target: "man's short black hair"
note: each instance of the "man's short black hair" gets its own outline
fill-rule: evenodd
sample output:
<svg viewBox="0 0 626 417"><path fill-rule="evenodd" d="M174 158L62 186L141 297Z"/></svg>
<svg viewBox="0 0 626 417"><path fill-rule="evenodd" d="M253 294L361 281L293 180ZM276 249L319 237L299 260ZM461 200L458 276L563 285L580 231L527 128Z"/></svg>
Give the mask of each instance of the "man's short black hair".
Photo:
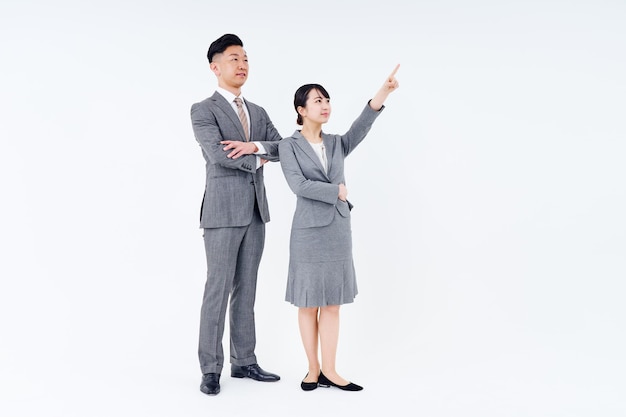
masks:
<svg viewBox="0 0 626 417"><path fill-rule="evenodd" d="M209 63L211 63L215 54L223 53L228 47L234 45L243 47L243 43L241 39L237 35L231 34L225 34L213 42L212 42L208 50L207 56Z"/></svg>

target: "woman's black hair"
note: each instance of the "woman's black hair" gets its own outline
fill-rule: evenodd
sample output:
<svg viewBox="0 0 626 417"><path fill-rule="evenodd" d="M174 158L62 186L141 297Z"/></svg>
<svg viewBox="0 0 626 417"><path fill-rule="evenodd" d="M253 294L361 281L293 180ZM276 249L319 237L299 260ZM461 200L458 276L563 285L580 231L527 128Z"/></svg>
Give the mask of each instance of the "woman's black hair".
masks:
<svg viewBox="0 0 626 417"><path fill-rule="evenodd" d="M297 118L297 125L303 125L303 121L301 116L298 112L298 107L306 107L306 103L309 93L313 90L317 90L321 95L327 99L331 99L328 93L324 87L318 84L306 84L298 88L294 96L294 107L298 115Z"/></svg>

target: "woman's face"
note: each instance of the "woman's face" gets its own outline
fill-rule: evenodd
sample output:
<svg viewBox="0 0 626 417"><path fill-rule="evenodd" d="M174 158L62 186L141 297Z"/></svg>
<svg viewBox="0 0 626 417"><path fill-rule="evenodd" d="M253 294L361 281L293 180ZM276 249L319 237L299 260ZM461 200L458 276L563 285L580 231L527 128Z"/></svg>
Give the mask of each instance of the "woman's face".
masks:
<svg viewBox="0 0 626 417"><path fill-rule="evenodd" d="M326 123L329 119L331 111L330 99L326 98L317 89L313 89L308 94L305 107L300 107L303 120L321 124Z"/></svg>

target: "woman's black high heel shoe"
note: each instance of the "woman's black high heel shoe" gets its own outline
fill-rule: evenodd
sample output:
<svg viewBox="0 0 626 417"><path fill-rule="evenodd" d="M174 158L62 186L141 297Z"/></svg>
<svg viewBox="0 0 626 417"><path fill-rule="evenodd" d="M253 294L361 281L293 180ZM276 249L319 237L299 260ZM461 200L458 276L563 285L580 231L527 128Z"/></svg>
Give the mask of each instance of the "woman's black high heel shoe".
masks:
<svg viewBox="0 0 626 417"><path fill-rule="evenodd" d="M346 385L341 386L331 381L324 375L320 372L318 380L318 386L327 388L333 386L345 391L359 391L364 388L360 386L351 382Z"/></svg>
<svg viewBox="0 0 626 417"><path fill-rule="evenodd" d="M318 382L304 382L304 379L301 383L301 386L302 390L307 391L311 391L317 388L318 386ZM305 376L305 380L308 375L308 372L307 375Z"/></svg>

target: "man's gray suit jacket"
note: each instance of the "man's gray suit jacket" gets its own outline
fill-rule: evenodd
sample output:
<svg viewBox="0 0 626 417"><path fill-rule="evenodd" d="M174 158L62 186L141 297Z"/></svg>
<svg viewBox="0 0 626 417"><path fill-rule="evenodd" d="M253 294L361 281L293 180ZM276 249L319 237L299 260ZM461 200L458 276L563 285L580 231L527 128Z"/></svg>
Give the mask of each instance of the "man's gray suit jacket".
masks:
<svg viewBox="0 0 626 417"><path fill-rule="evenodd" d="M206 184L200 218L200 228L238 227L250 224L254 211L255 201L264 224L270 220L269 210L264 183L263 166L256 170L256 155L247 155L234 159L227 157L228 152L223 150L225 145L219 143L223 140L236 140L245 141L243 127L230 103L220 94L216 92L210 97L191 106L192 125L195 137L201 148L206 164ZM260 142L268 153L261 156L269 161L278 161L278 145L281 137L263 108L245 99L250 119L250 141Z"/></svg>

